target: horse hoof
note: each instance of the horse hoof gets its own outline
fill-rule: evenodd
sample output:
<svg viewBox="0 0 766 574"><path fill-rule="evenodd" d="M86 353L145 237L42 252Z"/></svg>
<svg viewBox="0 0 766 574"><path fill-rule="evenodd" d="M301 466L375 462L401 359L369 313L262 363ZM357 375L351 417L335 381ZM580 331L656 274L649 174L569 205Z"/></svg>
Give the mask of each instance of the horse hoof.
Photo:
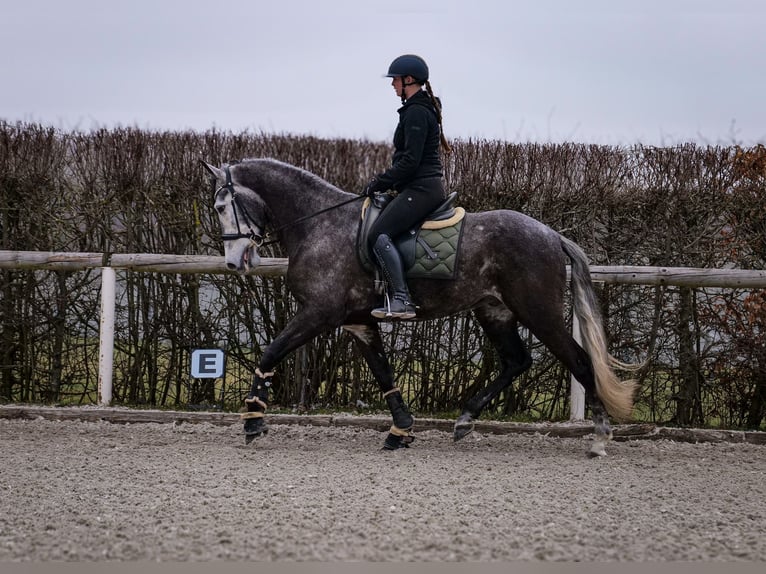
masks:
<svg viewBox="0 0 766 574"><path fill-rule="evenodd" d="M410 435L406 436L395 435L390 432L384 443L382 450L397 450L403 448L409 448L410 444L414 441L414 436Z"/></svg>
<svg viewBox="0 0 766 574"><path fill-rule="evenodd" d="M455 423L453 433L453 437L454 443L464 438L470 434L474 429L474 423L472 419L468 418L463 419L463 416Z"/></svg>
<svg viewBox="0 0 766 574"><path fill-rule="evenodd" d="M589 450L588 456L591 458L603 457L607 455L605 448L605 441L595 441L591 447L590 452Z"/></svg>
<svg viewBox="0 0 766 574"><path fill-rule="evenodd" d="M268 434L268 428L265 423L263 418L255 418L253 419L246 419L244 424L245 444L250 444L255 439L261 436Z"/></svg>
<svg viewBox="0 0 766 574"><path fill-rule="evenodd" d="M268 435L268 429L266 429L262 431L257 433L245 434L245 444L247 445L257 438Z"/></svg>

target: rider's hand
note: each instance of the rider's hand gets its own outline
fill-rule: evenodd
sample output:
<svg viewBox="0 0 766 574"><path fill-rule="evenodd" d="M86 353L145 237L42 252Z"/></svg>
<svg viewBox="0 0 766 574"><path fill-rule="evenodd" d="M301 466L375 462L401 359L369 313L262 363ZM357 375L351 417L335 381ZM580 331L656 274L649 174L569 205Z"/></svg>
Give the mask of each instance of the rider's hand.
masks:
<svg viewBox="0 0 766 574"><path fill-rule="evenodd" d="M370 179L370 180L365 187L362 194L373 199L375 192L380 190L380 182L376 175Z"/></svg>

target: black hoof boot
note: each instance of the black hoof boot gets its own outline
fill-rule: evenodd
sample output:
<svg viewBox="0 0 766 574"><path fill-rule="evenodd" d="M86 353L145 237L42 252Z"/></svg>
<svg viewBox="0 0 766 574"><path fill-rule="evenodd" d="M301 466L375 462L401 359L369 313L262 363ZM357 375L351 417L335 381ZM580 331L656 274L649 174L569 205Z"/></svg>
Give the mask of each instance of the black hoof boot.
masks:
<svg viewBox="0 0 766 574"><path fill-rule="evenodd" d="M397 450L403 448L409 448L410 444L414 441L414 436L410 435L405 436L389 433L384 443L383 450Z"/></svg>
<svg viewBox="0 0 766 574"><path fill-rule="evenodd" d="M255 438L268 434L268 428L265 422L264 415L267 408L268 397L268 393L272 383L271 380L273 373L262 373L260 369L256 369L253 383L250 392L245 400L247 412L243 413L244 425L245 443L250 444Z"/></svg>
<svg viewBox="0 0 766 574"><path fill-rule="evenodd" d="M387 392L384 396L392 415L394 427L405 433L413 426L414 420L398 389L395 388Z"/></svg>
<svg viewBox="0 0 766 574"><path fill-rule="evenodd" d="M249 418L245 420L244 424L245 444L250 444L255 439L261 436L264 436L268 434L268 428L263 417L259 418Z"/></svg>

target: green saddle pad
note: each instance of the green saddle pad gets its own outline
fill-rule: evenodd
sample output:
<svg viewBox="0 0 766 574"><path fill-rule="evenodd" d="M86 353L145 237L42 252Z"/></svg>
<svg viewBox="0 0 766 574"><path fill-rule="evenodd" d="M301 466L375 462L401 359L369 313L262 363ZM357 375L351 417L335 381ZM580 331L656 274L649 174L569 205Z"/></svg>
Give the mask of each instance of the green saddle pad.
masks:
<svg viewBox="0 0 766 574"><path fill-rule="evenodd" d="M414 242L414 255L410 261L405 261L406 273L407 278L453 279L457 270L458 254L462 232L463 218L453 225L437 229L420 229Z"/></svg>
<svg viewBox="0 0 766 574"><path fill-rule="evenodd" d="M394 243L402 258L405 272L407 278L454 279L457 269L458 257L465 211L461 206L441 212L441 218L429 219L409 232L395 238ZM357 254L360 262L367 271L374 272L376 268L368 249L368 233L373 223L385 206L367 200L363 207L363 212L357 237Z"/></svg>

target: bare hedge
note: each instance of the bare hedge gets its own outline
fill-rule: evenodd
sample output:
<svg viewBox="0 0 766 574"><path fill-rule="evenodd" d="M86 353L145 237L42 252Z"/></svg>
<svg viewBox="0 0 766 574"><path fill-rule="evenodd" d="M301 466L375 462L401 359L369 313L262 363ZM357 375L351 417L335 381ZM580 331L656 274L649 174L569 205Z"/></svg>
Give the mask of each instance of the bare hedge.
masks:
<svg viewBox="0 0 766 574"><path fill-rule="evenodd" d="M221 254L209 187L197 159L219 164L244 157L271 156L307 169L346 190L360 190L369 176L389 164L391 150L388 144L298 136L218 132L150 132L127 128L67 133L42 125L0 123L0 249L120 253ZM750 148L685 145L664 148L468 141L453 141L454 152L446 158L448 184L466 210L515 209L531 215L578 242L596 265L635 265L766 269L766 152L762 146ZM174 275L119 272L115 367L115 401L121 404L181 408L202 405L238 410L259 353L291 315L293 303L281 279L204 275ZM635 419L682 425L759 428L766 417L766 293L762 290L706 289L604 285L599 289L612 352L625 361L644 362ZM99 272L1 271L0 279L0 400L65 404L95 402L97 388ZM421 324L388 326L385 331L399 381L416 412L432 414L456 411L465 399L497 375L496 359L470 314ZM275 401L284 408L381 408L379 392L348 335L336 330L295 352L277 371ZM536 362L490 409L486 416L554 420L568 417L569 374L526 332ZM193 348L226 347L228 361L224 380L191 380L188 355ZM277 245L266 256L282 256Z"/></svg>

